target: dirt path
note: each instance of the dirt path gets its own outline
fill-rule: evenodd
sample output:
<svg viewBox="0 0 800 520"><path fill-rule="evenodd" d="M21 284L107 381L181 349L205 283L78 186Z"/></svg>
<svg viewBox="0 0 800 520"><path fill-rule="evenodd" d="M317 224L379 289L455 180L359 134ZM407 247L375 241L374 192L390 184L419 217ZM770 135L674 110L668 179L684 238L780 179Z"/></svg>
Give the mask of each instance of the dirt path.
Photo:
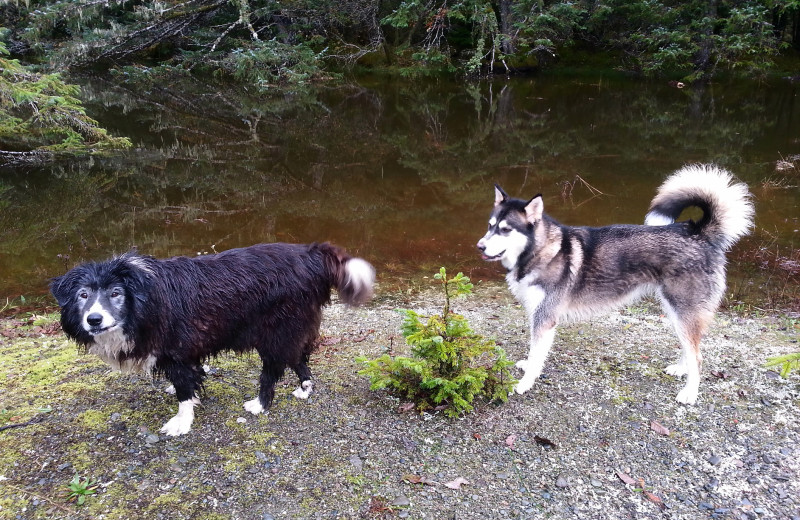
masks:
<svg viewBox="0 0 800 520"><path fill-rule="evenodd" d="M290 395L297 382L287 375L278 388L275 405L268 415L256 418L243 411L242 402L255 396L258 364L252 356L217 358L191 433L173 440L155 433L177 409L173 398L163 393L164 382L112 373L97 359L79 354L57 329L52 316L35 320L6 320L0 323L0 426L30 424L0 431L0 518L214 519L355 518L555 518L559 519L720 518L800 519L800 388L797 373L785 380L762 366L766 357L798 350L798 324L774 316L750 320L721 313L704 345L705 363L699 405L687 407L673 401L681 384L661 370L678 355L677 341L655 309L645 304L589 322L561 327L543 376L530 392L501 405L482 403L473 414L457 420L399 411L402 403L383 392L370 392L367 379L357 375L355 356L405 352L397 306L433 314L441 305L435 293L384 296L355 311L335 303L325 310L323 345L312 361L317 383L311 399L301 402ZM528 342L522 310L501 286L486 286L453 305L481 333L496 337L512 358L524 356ZM67 502L63 493L74 474L99 480L100 488L80 507Z"/></svg>

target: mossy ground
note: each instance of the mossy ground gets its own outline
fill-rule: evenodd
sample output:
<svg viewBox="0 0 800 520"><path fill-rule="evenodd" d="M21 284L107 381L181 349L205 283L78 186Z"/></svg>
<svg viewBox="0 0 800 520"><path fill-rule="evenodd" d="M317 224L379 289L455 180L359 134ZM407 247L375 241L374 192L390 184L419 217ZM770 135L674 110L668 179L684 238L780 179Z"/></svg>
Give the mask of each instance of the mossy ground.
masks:
<svg viewBox="0 0 800 520"><path fill-rule="evenodd" d="M561 327L543 375L531 391L504 404L479 403L475 412L455 421L439 415L401 413L399 400L383 392L369 392L369 381L356 375L355 357L405 352L396 307L412 308L424 314L438 309L437 295L425 293L402 297L381 297L357 310L334 304L326 309L322 332L327 339L312 359L316 392L305 402L290 396L297 380L289 373L278 385L275 403L269 414L253 417L241 405L256 394L259 364L255 356L222 356L214 361L191 433L178 438L153 437L176 410L175 398L163 392L167 382L109 372L101 360L82 353L59 332L54 315L0 321L0 426L29 424L0 431L0 519L103 518L107 519L338 518L686 518L790 517L800 513L800 443L798 374L782 380L762 365L766 357L798 350L798 329L776 318L747 319L720 314L705 344L706 361L699 404L688 408L673 402L681 383L661 371L677 354L675 337L655 308L645 305L585 323ZM523 312L502 287L482 287L470 298L453 304L479 333L495 337L513 359L524 356L528 339ZM65 487L75 474L101 482L82 507L67 501ZM642 482L661 504L619 479L618 470ZM443 486L459 476L469 481L458 490ZM651 429L651 420L670 429L666 436ZM411 483L409 475L425 480Z"/></svg>

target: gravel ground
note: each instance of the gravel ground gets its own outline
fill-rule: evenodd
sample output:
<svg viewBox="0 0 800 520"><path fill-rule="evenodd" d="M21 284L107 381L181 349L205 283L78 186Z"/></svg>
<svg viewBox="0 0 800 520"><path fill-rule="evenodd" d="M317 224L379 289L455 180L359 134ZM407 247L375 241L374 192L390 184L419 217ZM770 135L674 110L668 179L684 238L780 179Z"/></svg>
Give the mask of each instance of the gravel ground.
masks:
<svg viewBox="0 0 800 520"><path fill-rule="evenodd" d="M762 365L768 356L798 351L798 323L774 315L751 319L720 313L704 344L705 366L698 405L684 407L673 400L682 384L662 371L678 354L677 341L655 306L646 303L588 322L561 327L543 375L531 391L504 404L480 403L473 414L455 420L436 414L404 413L402 403L384 392L372 392L354 357L406 352L396 308L403 307L430 314L440 311L438 294L425 292L411 295L383 295L355 310L336 303L326 309L322 330L325 340L311 361L316 380L315 393L305 402L290 396L297 380L286 374L269 415L254 417L244 411L241 404L255 395L259 364L254 356L224 356L215 360L191 433L175 439L156 434L177 407L164 390L165 382L111 373L98 359L78 354L49 318L0 322L0 425L32 423L0 431L0 518L125 518L129 519L224 518L261 519L308 518L528 518L585 519L696 518L800 519L800 388L797 372L785 380ZM500 285L484 285L468 298L455 301L452 309L465 315L477 332L496 338L514 360L526 355L528 338L523 311ZM95 479L100 485L81 507L67 501L63 490L75 474Z"/></svg>

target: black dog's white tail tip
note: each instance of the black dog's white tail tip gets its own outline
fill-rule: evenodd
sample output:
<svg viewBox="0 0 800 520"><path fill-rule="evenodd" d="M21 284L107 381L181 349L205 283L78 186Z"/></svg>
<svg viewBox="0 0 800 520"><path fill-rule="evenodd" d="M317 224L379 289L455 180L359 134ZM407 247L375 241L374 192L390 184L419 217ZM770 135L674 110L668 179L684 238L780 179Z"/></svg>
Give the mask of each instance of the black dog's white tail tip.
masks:
<svg viewBox="0 0 800 520"><path fill-rule="evenodd" d="M344 283L338 289L340 298L346 303L350 305L359 305L366 302L372 297L375 278L375 270L371 264L360 258L349 258L345 264L345 274Z"/></svg>

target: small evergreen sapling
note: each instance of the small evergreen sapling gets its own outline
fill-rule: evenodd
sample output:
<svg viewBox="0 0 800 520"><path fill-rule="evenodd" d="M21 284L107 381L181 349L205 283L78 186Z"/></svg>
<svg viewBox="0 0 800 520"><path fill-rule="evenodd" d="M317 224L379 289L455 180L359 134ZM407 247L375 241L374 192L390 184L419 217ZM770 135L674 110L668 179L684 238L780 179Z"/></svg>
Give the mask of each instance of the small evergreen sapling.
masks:
<svg viewBox="0 0 800 520"><path fill-rule="evenodd" d="M443 266L434 277L440 284L444 294L444 307L441 315L425 317L412 310L404 309L398 311L405 316L402 326L402 333L411 349L411 357L385 355L373 360L357 358L366 367L358 373L371 379L371 390L388 389L402 398L411 399L420 411L443 407L445 414L452 417L473 411L473 400L478 396L505 402L516 381L509 372L513 362L507 359L504 351L491 340L474 333L464 317L450 311L451 298L470 294L473 286L467 277L460 273L449 279Z"/></svg>
<svg viewBox="0 0 800 520"><path fill-rule="evenodd" d="M800 369L800 352L769 358L765 366L770 367L781 366L780 376L787 379L792 370Z"/></svg>

